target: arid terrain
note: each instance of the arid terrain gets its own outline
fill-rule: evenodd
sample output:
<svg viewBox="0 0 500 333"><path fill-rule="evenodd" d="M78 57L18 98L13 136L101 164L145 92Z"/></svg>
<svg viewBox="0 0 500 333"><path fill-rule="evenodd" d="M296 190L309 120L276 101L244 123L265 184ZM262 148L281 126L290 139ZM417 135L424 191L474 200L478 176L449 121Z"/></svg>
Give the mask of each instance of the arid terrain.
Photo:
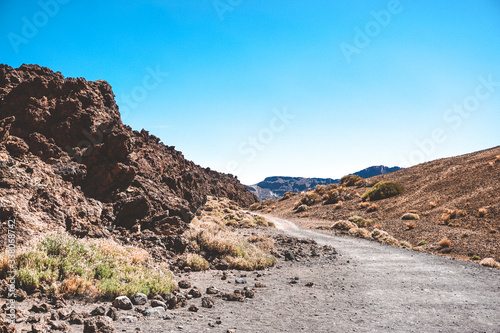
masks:
<svg viewBox="0 0 500 333"><path fill-rule="evenodd" d="M356 185L341 187L341 192L346 194L335 203L327 204L320 194L314 196L314 190L300 194L290 194L279 200L265 201L263 207L255 207L259 210L279 217L290 218L304 228L321 229L326 232L337 233L342 231L329 229L336 221L349 219L357 216L365 220L362 227L371 232L376 228L385 231L398 240L408 242L411 246L427 252L448 256L463 260L490 258L500 261L500 183L500 147L465 155L433 161L395 172L366 179ZM404 193L388 198L374 201L363 201L361 196L379 181L396 181L404 187ZM310 200L302 212L297 212L296 208L298 202L308 195L313 196L314 202ZM442 239L449 239L450 245L443 247L438 244ZM403 219L404 214L417 214L418 220L408 216Z"/></svg>
<svg viewBox="0 0 500 333"><path fill-rule="evenodd" d="M110 85L103 81L69 78L38 65L24 65L17 69L0 65L0 258L0 333L25 332L205 332L500 332L497 313L500 303L499 237L500 233L500 147L453 158L434 161L393 173L365 179L358 176L343 177L340 184L321 185L300 194L286 192L282 198L261 203L237 178L196 165L146 131L135 131L123 124Z"/></svg>

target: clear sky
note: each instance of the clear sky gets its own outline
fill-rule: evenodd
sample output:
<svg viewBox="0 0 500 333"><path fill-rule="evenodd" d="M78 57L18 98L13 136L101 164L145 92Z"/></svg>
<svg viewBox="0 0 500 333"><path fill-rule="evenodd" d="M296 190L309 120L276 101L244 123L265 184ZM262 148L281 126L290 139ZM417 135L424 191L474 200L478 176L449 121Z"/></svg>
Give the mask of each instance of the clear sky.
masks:
<svg viewBox="0 0 500 333"><path fill-rule="evenodd" d="M104 79L112 85L125 123L138 130L145 128L182 152L189 159L205 167L236 174L243 183L251 184L273 175L336 178L372 165L407 166L434 159L467 153L500 145L500 0L309 1L191 0L100 0L47 0L26 2L5 0L0 2L0 62L16 67L24 63L46 66L68 77L83 77L89 80Z"/></svg>

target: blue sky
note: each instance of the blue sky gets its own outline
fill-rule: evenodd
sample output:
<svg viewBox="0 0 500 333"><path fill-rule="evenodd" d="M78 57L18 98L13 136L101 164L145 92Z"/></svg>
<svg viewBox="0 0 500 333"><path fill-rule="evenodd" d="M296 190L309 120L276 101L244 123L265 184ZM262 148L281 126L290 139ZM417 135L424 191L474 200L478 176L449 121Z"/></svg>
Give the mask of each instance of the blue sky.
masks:
<svg viewBox="0 0 500 333"><path fill-rule="evenodd" d="M0 5L0 62L16 67L24 63L36 63L72 77L83 77L89 80L104 79L112 85L125 123L139 130L144 128L161 138L165 144L175 146L189 159L205 167L235 174L246 184L254 183L273 175L337 178L372 165L405 166L493 147L500 144L500 0L443 1L295 1L201 0L155 1L107 1L43 0L29 4L3 0Z"/></svg>

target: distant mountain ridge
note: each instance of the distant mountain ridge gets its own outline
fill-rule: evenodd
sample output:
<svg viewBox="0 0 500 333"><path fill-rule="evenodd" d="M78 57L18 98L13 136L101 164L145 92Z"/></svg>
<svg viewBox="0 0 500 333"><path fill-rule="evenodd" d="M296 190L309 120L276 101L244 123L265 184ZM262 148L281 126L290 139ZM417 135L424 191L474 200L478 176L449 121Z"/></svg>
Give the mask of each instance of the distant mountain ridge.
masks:
<svg viewBox="0 0 500 333"><path fill-rule="evenodd" d="M258 197L260 201L270 199L276 199L282 197L287 192L299 193L308 189L316 187L318 185L338 184L341 179L323 178L286 177L282 176L266 177L263 181L253 185L247 185L248 189L254 193ZM399 167L389 167L381 165L379 166L372 166L352 174L354 174L366 178L397 171L403 169Z"/></svg>

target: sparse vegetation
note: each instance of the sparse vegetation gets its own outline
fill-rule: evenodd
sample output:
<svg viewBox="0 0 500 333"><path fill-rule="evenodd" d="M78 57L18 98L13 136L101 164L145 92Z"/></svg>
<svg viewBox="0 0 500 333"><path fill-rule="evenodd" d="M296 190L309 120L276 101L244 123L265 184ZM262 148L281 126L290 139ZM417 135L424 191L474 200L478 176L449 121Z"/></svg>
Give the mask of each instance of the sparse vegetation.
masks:
<svg viewBox="0 0 500 333"><path fill-rule="evenodd" d="M370 203L368 202L362 202L359 204L359 208L362 209L364 209L370 206Z"/></svg>
<svg viewBox="0 0 500 333"><path fill-rule="evenodd" d="M480 260L480 257L476 255L475 255L471 257L471 260Z"/></svg>
<svg viewBox="0 0 500 333"><path fill-rule="evenodd" d="M412 213L407 213L402 216L402 220L419 220L420 218L418 214Z"/></svg>
<svg viewBox="0 0 500 333"><path fill-rule="evenodd" d="M359 227L366 227L367 225L367 223L365 219L361 217L357 216L353 216L349 218L349 221L354 223Z"/></svg>
<svg viewBox="0 0 500 333"><path fill-rule="evenodd" d="M443 239L438 242L438 246L441 248L449 248L451 245L451 241L449 239L445 238Z"/></svg>
<svg viewBox="0 0 500 333"><path fill-rule="evenodd" d="M402 185L396 182L388 181L381 181L376 184L369 190L362 195L362 199L365 201L368 200L372 201L379 200L387 198L392 197L401 193L405 190Z"/></svg>
<svg viewBox="0 0 500 333"><path fill-rule="evenodd" d="M479 208L478 215L479 217L483 217L486 216L487 212L487 209L485 208L481 208L480 210Z"/></svg>
<svg viewBox="0 0 500 333"><path fill-rule="evenodd" d="M262 209L262 207L259 203L255 203L251 205L250 204L249 210L254 211L261 209Z"/></svg>
<svg viewBox="0 0 500 333"><path fill-rule="evenodd" d="M361 177L356 175L348 175L341 178L340 183L341 184L347 187L354 186L362 186L364 183L364 178Z"/></svg>
<svg viewBox="0 0 500 333"><path fill-rule="evenodd" d="M484 258L478 263L481 265L493 268L500 269L500 263L495 260L492 258Z"/></svg>
<svg viewBox="0 0 500 333"><path fill-rule="evenodd" d="M409 222L405 224L407 225L406 226L408 230L410 230L415 229L416 225L416 223L414 222Z"/></svg>
<svg viewBox="0 0 500 333"><path fill-rule="evenodd" d="M307 207L309 206L302 204L298 206L297 205L296 212L296 213L300 213L305 211L309 208Z"/></svg>
<svg viewBox="0 0 500 333"><path fill-rule="evenodd" d="M207 260L197 254L188 254L185 263L185 265L189 267L194 271L199 271L206 270L209 268L209 264Z"/></svg>
<svg viewBox="0 0 500 333"><path fill-rule="evenodd" d="M17 287L31 293L36 289L51 290L66 296L107 297L114 297L120 295L131 295L137 292L153 295L170 292L175 288L173 277L166 267L154 262L146 251L132 246L122 246L110 239L92 240L77 239L64 233L49 234L39 238L31 247L23 249L16 257L18 272L16 283ZM0 269L0 276L4 279L7 273L6 257L4 257Z"/></svg>
<svg viewBox="0 0 500 333"><path fill-rule="evenodd" d="M348 230L349 234L350 234L356 237L360 237L362 238L369 239L371 238L371 234L367 229L363 228L353 228Z"/></svg>
<svg viewBox="0 0 500 333"><path fill-rule="evenodd" d="M205 212L198 218L193 219L190 225L190 228L184 235L195 244L198 248L209 256L219 258L227 262L231 268L247 270L261 269L275 265L276 259L271 253L273 249L273 245L266 241L261 241L254 239L246 239L233 232L227 226L248 228L255 227L275 227L262 216L254 216L238 211L233 211L229 208L229 204L226 199L220 201L210 197L208 205L211 207L210 211Z"/></svg>
<svg viewBox="0 0 500 333"><path fill-rule="evenodd" d="M380 208L378 204L373 203L369 205L367 209L367 212L374 212L378 210Z"/></svg>
<svg viewBox="0 0 500 333"><path fill-rule="evenodd" d="M357 228L358 226L354 223L348 221L342 220L334 223L332 226L333 229L343 230L347 231L353 228Z"/></svg>
<svg viewBox="0 0 500 333"><path fill-rule="evenodd" d="M420 241L417 245L418 246L422 246L427 244L429 243L425 240Z"/></svg>
<svg viewBox="0 0 500 333"><path fill-rule="evenodd" d="M412 247L412 246L409 242L405 241L401 241L400 244L400 246L404 248L408 248L411 249Z"/></svg>

